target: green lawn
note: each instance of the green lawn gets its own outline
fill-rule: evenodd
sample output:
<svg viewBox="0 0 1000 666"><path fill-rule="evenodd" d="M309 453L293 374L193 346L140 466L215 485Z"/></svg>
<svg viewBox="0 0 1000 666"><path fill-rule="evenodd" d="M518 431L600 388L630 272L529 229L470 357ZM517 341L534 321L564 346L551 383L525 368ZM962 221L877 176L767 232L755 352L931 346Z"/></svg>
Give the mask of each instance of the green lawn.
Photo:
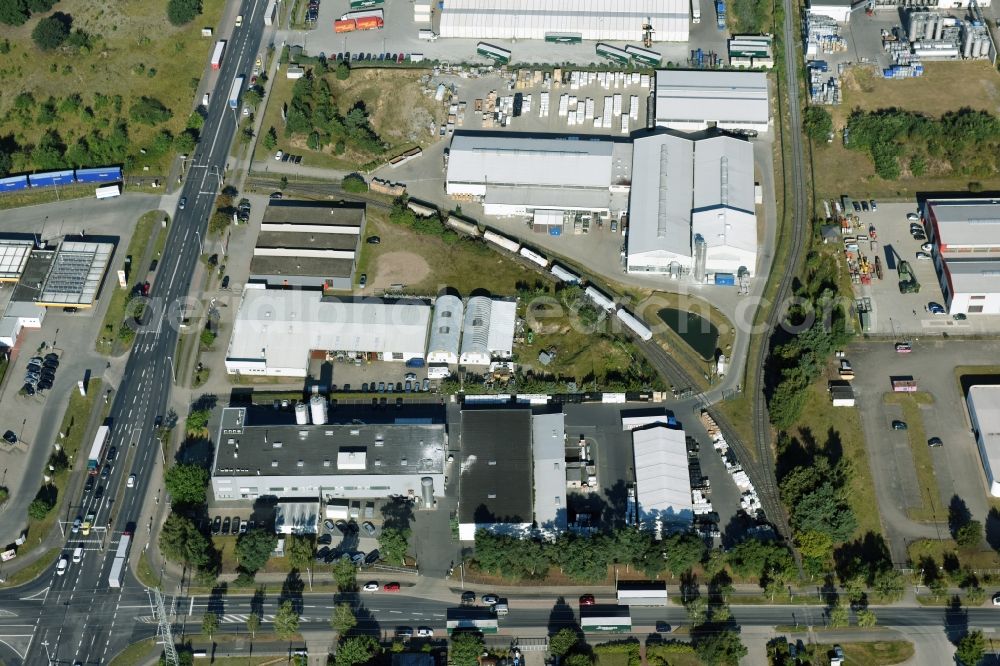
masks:
<svg viewBox="0 0 1000 666"><path fill-rule="evenodd" d="M62 548L52 548L43 553L37 560L28 566L6 577L6 581L0 584L0 588L15 587L26 583L34 579L45 569L53 563L60 552ZM50 515L54 515L57 512L53 511Z"/></svg>
<svg viewBox="0 0 1000 666"><path fill-rule="evenodd" d="M909 393L898 393L890 392L883 395L883 403L899 405L902 410L902 420L908 424L907 436L911 449L919 487L921 491L921 505L907 508L907 515L915 521L932 522L947 520L947 510L942 504L934 470L933 462L923 422L923 411L919 405L934 403L933 396L926 392Z"/></svg>
<svg viewBox="0 0 1000 666"><path fill-rule="evenodd" d="M139 666L146 663L154 653L154 649L158 651L163 651L156 643L156 639L150 638L133 643L111 659L108 666Z"/></svg>
<svg viewBox="0 0 1000 666"><path fill-rule="evenodd" d="M902 640L849 643L840 643L845 655L845 664L851 666L889 666L902 663L912 658L914 654L914 647L912 643ZM822 660L828 657L835 644L816 644L807 646L806 651L815 659L819 659L814 663L823 664L830 663Z"/></svg>
<svg viewBox="0 0 1000 666"><path fill-rule="evenodd" d="M940 565L944 562L947 556L956 555L962 565L975 569L1000 569L1000 555L994 549L982 547L960 548L954 540L949 538L938 540L924 539L914 541L908 544L907 549L908 558L913 562L918 562L921 557L930 557Z"/></svg>
<svg viewBox="0 0 1000 666"><path fill-rule="evenodd" d="M89 185L85 186L72 186L25 191L3 194L0 198L0 209L18 208L22 207L72 199L93 197L95 193L95 187Z"/></svg>

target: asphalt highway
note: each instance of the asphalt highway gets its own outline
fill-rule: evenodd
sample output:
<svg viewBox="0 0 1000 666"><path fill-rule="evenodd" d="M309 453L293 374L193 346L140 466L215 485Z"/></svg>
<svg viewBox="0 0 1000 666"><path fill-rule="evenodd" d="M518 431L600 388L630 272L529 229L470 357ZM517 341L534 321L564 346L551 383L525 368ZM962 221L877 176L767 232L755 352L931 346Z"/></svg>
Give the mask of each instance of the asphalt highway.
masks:
<svg viewBox="0 0 1000 666"><path fill-rule="evenodd" d="M106 492L98 501L92 492L79 499L79 515L95 514L97 529L87 536L69 533L64 554L71 559L72 548L81 543L86 551L80 564L70 563L65 575L56 575L54 566L32 584L0 594L0 618L6 625L0 637L3 662L41 664L51 660L66 663L101 663L128 644L135 625L129 589L137 584L129 578L123 591L108 586L108 576L118 541L124 532L148 531L151 517L140 513L149 486L155 457L162 455L154 423L167 409L182 302L187 296L232 143L237 127L237 110L229 109L228 96L235 77L243 75L248 81L264 35L263 12L267 0L244 0L241 9L244 19L242 27L233 29L206 116L203 132L179 195L186 205L177 209L146 305L145 325L139 330L110 410L111 446L118 447L118 456L109 478L101 480ZM136 474L135 488L125 488L128 475Z"/></svg>

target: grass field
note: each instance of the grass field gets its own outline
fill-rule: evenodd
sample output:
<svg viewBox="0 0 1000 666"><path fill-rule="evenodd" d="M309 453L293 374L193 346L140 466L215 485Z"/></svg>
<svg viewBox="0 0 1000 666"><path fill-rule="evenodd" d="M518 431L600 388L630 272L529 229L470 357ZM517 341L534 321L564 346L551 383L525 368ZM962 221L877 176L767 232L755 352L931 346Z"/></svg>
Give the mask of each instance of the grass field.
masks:
<svg viewBox="0 0 1000 666"><path fill-rule="evenodd" d="M880 641L849 643L840 643L845 655L845 663L854 666L889 666L902 663L912 658L915 652L913 644L907 641L899 640L891 641ZM819 661L813 662L819 664L830 663L823 658L828 659L834 644L820 644L807 645L806 652Z"/></svg>
<svg viewBox="0 0 1000 666"><path fill-rule="evenodd" d="M21 27L0 27L0 37L10 40L11 50L0 62L0 137L10 136L20 145L33 144L49 129L57 129L64 144L71 145L94 129L102 129L114 117L127 117L131 101L142 96L155 97L174 113L165 125L153 127L129 122L129 140L137 168L148 165L156 172L165 173L169 155L152 158L138 154L138 150L164 127L177 135L183 129L194 106L195 89L214 45L214 38L201 38L201 27L217 25L224 4L223 0L203 0L203 14L183 27L174 27L166 20L165 3L160 0L125 0L115 3L96 3L85 0L62 0L53 9L72 16L74 29L82 29L92 36L94 47L87 52L71 53L60 49L44 52L36 48L29 36L40 18L36 15ZM123 96L122 113L95 110L91 117L77 111L61 112L52 124L26 122L8 112L16 95L29 91L39 103L53 96L58 102L73 93L81 95L84 107L94 107L96 94ZM26 170L31 166L19 155L15 158L14 172Z"/></svg>
<svg viewBox="0 0 1000 666"><path fill-rule="evenodd" d="M6 577L6 581L0 584L0 588L15 587L26 583L37 577L42 571L53 563L62 548L52 548L43 553L37 560L28 566Z"/></svg>
<svg viewBox="0 0 1000 666"><path fill-rule="evenodd" d="M975 569L1000 569L1000 555L995 550L988 548L960 548L953 539L944 539L938 540L924 539L911 542L907 547L908 558L913 562L918 562L922 556L933 558L940 566L948 556L956 555L962 565Z"/></svg>
<svg viewBox="0 0 1000 666"><path fill-rule="evenodd" d="M89 185L85 186L75 186L52 188L3 194L0 198L0 209L17 208L73 199L94 197L95 188Z"/></svg>
<svg viewBox="0 0 1000 666"><path fill-rule="evenodd" d="M130 645L117 655L110 660L109 666L138 666L145 663L152 656L154 648L161 651L163 650L156 645L156 639L151 638L136 642Z"/></svg>
<svg viewBox="0 0 1000 666"><path fill-rule="evenodd" d="M921 491L922 502L920 506L907 508L907 514L913 520L925 522L941 521L947 519L947 509L941 503L930 450L923 422L923 415L920 405L934 404L933 396L925 392L910 393L884 393L883 403L899 405L902 410L902 420L908 424L907 437L910 445L917 477L917 481Z"/></svg>
<svg viewBox="0 0 1000 666"><path fill-rule="evenodd" d="M389 148L384 156L386 160L416 145L426 146L438 138L427 129L431 123L441 124L444 114L442 103L434 101L433 96L424 95L420 78L427 74L426 70L398 68L354 69L349 79L340 82L331 72L326 77L340 114L345 115L357 103L362 103L369 114L371 125L382 141L388 144ZM283 65L276 76L268 99L261 131L265 134L271 126L276 129L278 137L277 148L268 151L259 140L254 160L265 160L273 157L275 150L279 149L303 156L303 165L351 170L371 160L376 156L348 149L342 156L334 154L332 144L320 152L307 148L305 137L285 138L280 107L290 101L295 81L285 78Z"/></svg>
<svg viewBox="0 0 1000 666"><path fill-rule="evenodd" d="M842 129L850 113L856 109L873 110L893 107L922 113L934 117L965 107L987 110L1000 115L1000 73L987 62L927 62L924 77L901 80L887 80L876 75L873 71L859 68L850 69L843 79L843 104L831 108L835 129ZM839 133L832 144L816 146L814 153L817 196L838 197L844 194L885 199L912 198L916 192L966 189L969 177L905 177L895 181L888 181L876 176L870 157L865 152L844 149ZM988 179L977 178L985 190L1000 188L1000 173Z"/></svg>

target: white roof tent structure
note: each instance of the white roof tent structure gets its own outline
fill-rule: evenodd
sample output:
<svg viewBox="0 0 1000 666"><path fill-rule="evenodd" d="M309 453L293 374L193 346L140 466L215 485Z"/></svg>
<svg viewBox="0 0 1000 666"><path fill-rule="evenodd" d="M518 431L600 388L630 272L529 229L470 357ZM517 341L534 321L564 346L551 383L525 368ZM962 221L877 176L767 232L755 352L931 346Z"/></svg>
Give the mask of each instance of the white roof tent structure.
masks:
<svg viewBox="0 0 1000 666"><path fill-rule="evenodd" d="M288 501L275 503L275 533L284 535L303 534L315 534L319 533L320 511L320 504L318 500L314 501L304 501L300 502Z"/></svg>
<svg viewBox="0 0 1000 666"><path fill-rule="evenodd" d="M416 300L387 301L380 299L357 301L324 298L317 292L270 290L248 285L235 320L226 362L227 372L262 375L303 377L307 374L309 351L316 350L350 353L375 353L380 360L404 361L424 357L431 309L425 302Z"/></svg>
<svg viewBox="0 0 1000 666"><path fill-rule="evenodd" d="M691 271L698 282L713 273L755 274L758 242L754 197L754 166L752 145L745 140L723 135L686 135L660 131L635 140L634 148L627 264L628 272L669 274L672 278Z"/></svg>
<svg viewBox="0 0 1000 666"><path fill-rule="evenodd" d="M841 23L845 23L849 22L852 9L853 0L814 0L809 3L809 14L815 16L824 16Z"/></svg>
<svg viewBox="0 0 1000 666"><path fill-rule="evenodd" d="M460 338L463 319L463 304L461 298L446 293L435 300L427 354L427 363L441 363L458 364Z"/></svg>
<svg viewBox="0 0 1000 666"><path fill-rule="evenodd" d="M664 526L683 526L691 523L694 515L687 454L685 431L656 425L648 428L632 430L639 520L646 524L660 523Z"/></svg>
<svg viewBox="0 0 1000 666"><path fill-rule="evenodd" d="M652 40L684 42L688 40L690 3L686 0L619 0L609 3L598 0L448 0L442 8L439 33L443 37L474 39L543 39L549 33L577 33L585 40L626 41L642 42L643 27L648 21L653 27Z"/></svg>
<svg viewBox="0 0 1000 666"><path fill-rule="evenodd" d="M499 216L530 215L534 210L608 212L625 206L624 194L631 179L631 143L600 137L584 137L564 135L500 135L489 133L455 133L451 143L445 188L450 197L483 200L485 214Z"/></svg>
<svg viewBox="0 0 1000 666"><path fill-rule="evenodd" d="M934 249L935 265L949 314L1000 314L1000 223L1000 200L987 198L968 198L964 199L939 199L925 201L923 208L923 218L929 230Z"/></svg>
<svg viewBox="0 0 1000 666"><path fill-rule="evenodd" d="M16 282L20 277L28 260L29 255L34 247L34 241L26 239L0 239L0 282Z"/></svg>
<svg viewBox="0 0 1000 666"><path fill-rule="evenodd" d="M496 300L483 296L474 296L468 300L465 311L461 352L459 362L464 365L488 365L494 357L506 359L512 357L514 332L516 316L516 303L512 301Z"/></svg>
<svg viewBox="0 0 1000 666"><path fill-rule="evenodd" d="M721 129L768 131L770 118L767 75L762 72L753 72L710 70L670 70L656 71L655 115L656 125L683 131L696 131L715 126Z"/></svg>
<svg viewBox="0 0 1000 666"><path fill-rule="evenodd" d="M970 417L977 442L989 492L996 497L1000 497L1000 481L996 476L1000 468L1000 385L974 385L968 390L967 403Z"/></svg>

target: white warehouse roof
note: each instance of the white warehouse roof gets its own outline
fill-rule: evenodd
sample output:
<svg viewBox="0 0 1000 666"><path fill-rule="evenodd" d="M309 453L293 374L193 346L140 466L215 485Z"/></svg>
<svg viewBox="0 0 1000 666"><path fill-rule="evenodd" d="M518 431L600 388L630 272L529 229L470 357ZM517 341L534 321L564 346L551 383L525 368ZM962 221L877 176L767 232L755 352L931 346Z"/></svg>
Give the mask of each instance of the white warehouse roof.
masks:
<svg viewBox="0 0 1000 666"><path fill-rule="evenodd" d="M724 129L751 129L759 131L767 131L769 121L769 107L768 84L766 74L762 72L707 70L671 70L656 71L655 113L657 125L685 131L705 129L712 124Z"/></svg>
<svg viewBox="0 0 1000 666"><path fill-rule="evenodd" d="M461 299L455 295L445 294L435 299L433 316L430 332L427 359L427 363L447 363L454 364L458 362L460 336L463 319L463 305Z"/></svg>
<svg viewBox="0 0 1000 666"><path fill-rule="evenodd" d="M741 267L754 274L758 241L754 199L754 166L752 145L747 141L728 136L682 135L662 130L657 133L636 139L634 144L628 246L628 270L634 272L667 272L675 262L682 269L693 269L695 262L695 238L701 238L706 246L704 271L709 272L737 272Z"/></svg>
<svg viewBox="0 0 1000 666"><path fill-rule="evenodd" d="M648 19L653 28L652 38L656 41L687 41L689 33L689 13L690 3L686 0L616 0L610 3L597 0L447 0L441 13L440 36L474 39L543 39L547 33L579 33L584 40L634 41L641 42L643 37L642 27Z"/></svg>
<svg viewBox="0 0 1000 666"><path fill-rule="evenodd" d="M685 436L685 431L659 426L632 431L639 518L642 522L659 520L666 524L689 523L693 520L693 506Z"/></svg>
<svg viewBox="0 0 1000 666"><path fill-rule="evenodd" d="M512 301L494 300L484 296L474 296L468 300L465 312L460 360L461 364L480 365L488 365L493 356L511 357L516 313L516 303Z"/></svg>
<svg viewBox="0 0 1000 666"><path fill-rule="evenodd" d="M927 217L934 230L935 238L944 254L954 249L960 251L970 249L1000 248L1000 200L981 199L931 200L926 203Z"/></svg>
<svg viewBox="0 0 1000 666"><path fill-rule="evenodd" d="M561 531L566 529L568 512L566 502L567 481L565 463L565 415L561 412L547 414L536 414L532 416L532 442L534 489L534 518L540 529L548 531Z"/></svg>
<svg viewBox="0 0 1000 666"><path fill-rule="evenodd" d="M993 496L1000 496L1000 481L995 477L1000 469L1000 385L977 385L969 388L967 401L978 443L980 455L990 492Z"/></svg>
<svg viewBox="0 0 1000 666"><path fill-rule="evenodd" d="M319 292L271 290L247 287L234 323L226 364L230 372L305 376L310 350L382 353L386 360L407 360L411 358L424 358L431 307L422 301L386 301L371 299L356 302L322 298Z"/></svg>

